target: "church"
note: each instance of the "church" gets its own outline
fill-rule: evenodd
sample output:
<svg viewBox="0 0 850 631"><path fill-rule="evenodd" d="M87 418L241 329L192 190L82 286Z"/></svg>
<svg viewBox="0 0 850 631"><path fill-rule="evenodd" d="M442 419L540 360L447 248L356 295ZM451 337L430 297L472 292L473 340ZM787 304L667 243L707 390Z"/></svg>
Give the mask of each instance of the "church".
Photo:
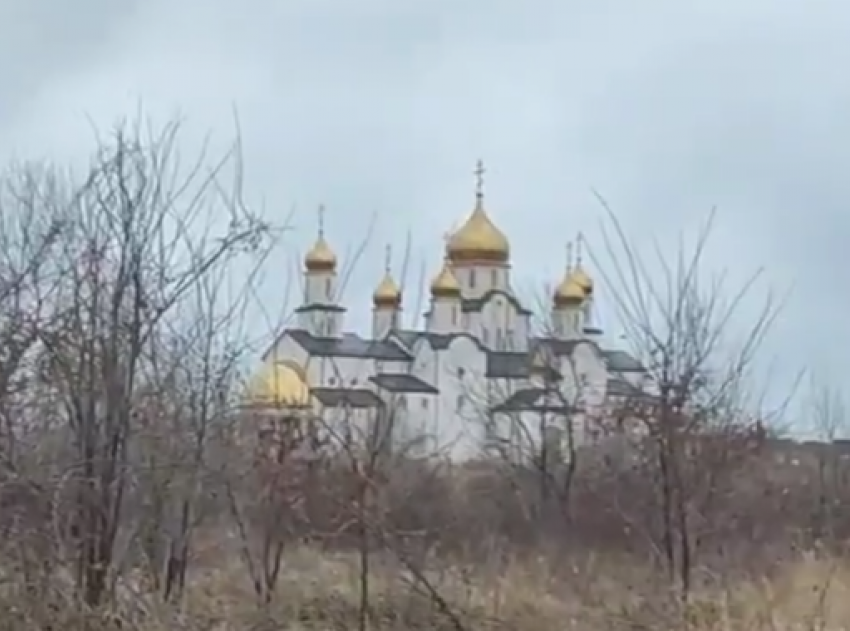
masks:
<svg viewBox="0 0 850 631"><path fill-rule="evenodd" d="M594 325L594 283L581 258L581 243L552 294L549 313L543 315L543 333L534 333L531 310L519 300L511 284L511 253L508 238L493 222L485 207L482 179L483 169L479 161L474 207L463 225L447 238L442 266L430 282L430 303L421 331L401 327L403 294L388 265L373 294L372 331L369 337L345 330L346 307L338 301L338 260L320 222L318 237L304 259L304 297L295 314L294 326L282 331L265 354L246 394L246 408L258 413L289 418L299 415L319 418L339 436L375 431L379 419L394 449L424 456L441 454L455 461L473 459L494 448L521 459L550 441L562 442L569 423L571 440L584 442L594 439L594 422L613 402L645 390L649 381L645 368L628 353L604 347L604 332Z"/></svg>

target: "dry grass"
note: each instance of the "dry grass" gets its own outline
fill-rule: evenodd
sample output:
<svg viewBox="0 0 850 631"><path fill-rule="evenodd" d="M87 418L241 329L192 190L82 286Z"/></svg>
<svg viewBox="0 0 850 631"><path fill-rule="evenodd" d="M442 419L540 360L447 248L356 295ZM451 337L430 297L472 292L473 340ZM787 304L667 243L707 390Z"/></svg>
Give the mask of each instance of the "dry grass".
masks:
<svg viewBox="0 0 850 631"><path fill-rule="evenodd" d="M454 617L443 614L419 581L390 559L376 557L371 577L369 619L371 629L427 629L431 630L528 629L536 631L647 629L742 630L845 630L850 622L850 563L806 556L780 569L772 578L741 580L732 585L708 580L685 613L672 607L661 583L650 573L624 561L588 559L580 567L552 568L544 558L471 567L429 565L428 580L449 603ZM57 599L32 601L21 592L8 588L0 605L0 630L39 629L137 629L141 631L260 629L324 630L357 628L360 605L359 565L356 555L345 553L323 553L305 548L291 551L274 603L259 608L243 568L235 561L196 569L180 610L167 609L138 588L122 587L120 619L100 620L75 613L73 608Z"/></svg>

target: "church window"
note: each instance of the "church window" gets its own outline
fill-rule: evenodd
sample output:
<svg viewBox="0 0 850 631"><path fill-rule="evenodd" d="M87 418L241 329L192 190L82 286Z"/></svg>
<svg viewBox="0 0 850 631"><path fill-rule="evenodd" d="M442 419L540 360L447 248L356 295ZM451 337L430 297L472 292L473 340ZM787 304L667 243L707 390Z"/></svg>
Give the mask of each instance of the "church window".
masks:
<svg viewBox="0 0 850 631"><path fill-rule="evenodd" d="M514 331L510 329L508 329L506 333L506 345L508 349L512 349L514 345Z"/></svg>
<svg viewBox="0 0 850 631"><path fill-rule="evenodd" d="M491 281L493 288L495 288L499 286L499 279L498 270L494 268L491 272Z"/></svg>
<svg viewBox="0 0 850 631"><path fill-rule="evenodd" d="M476 270L474 269L470 269L469 272L469 285L471 289L474 289L476 285Z"/></svg>
<svg viewBox="0 0 850 631"><path fill-rule="evenodd" d="M451 320L452 326L456 326L457 325L458 315L458 310L456 306L451 307Z"/></svg>
<svg viewBox="0 0 850 631"><path fill-rule="evenodd" d="M421 400L421 405L422 409L428 409L428 399L424 397Z"/></svg>
<svg viewBox="0 0 850 631"><path fill-rule="evenodd" d="M333 386L334 385L336 384L336 378L334 377L329 377L328 380L329 385Z"/></svg>
<svg viewBox="0 0 850 631"><path fill-rule="evenodd" d="M326 281L326 297L329 301L330 300L332 296L332 282L331 278L327 278Z"/></svg>

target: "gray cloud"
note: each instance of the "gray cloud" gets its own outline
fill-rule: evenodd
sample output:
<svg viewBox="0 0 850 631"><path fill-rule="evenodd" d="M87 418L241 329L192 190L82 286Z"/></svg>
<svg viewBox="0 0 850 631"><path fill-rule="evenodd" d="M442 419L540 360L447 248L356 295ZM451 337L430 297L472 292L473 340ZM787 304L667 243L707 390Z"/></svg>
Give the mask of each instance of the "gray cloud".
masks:
<svg viewBox="0 0 850 631"><path fill-rule="evenodd" d="M598 238L599 209L589 191L599 189L640 241L672 239L680 229L692 230L714 204L721 210L711 262L740 278L765 265L768 282L782 291L795 287L768 351L789 371L803 364L839 376L850 367L840 342L850 337L845 293L833 285L850 222L845 211L850 191L844 172L850 156L850 82L842 61L850 56L850 6L827 0L800 3L734 0L647 3L516 1L399 3L387 0L310 2L154 0L132 4L90 0L64 5L35 0L15 9L0 7L0 138L4 152L81 160L93 140L87 116L104 127L142 102L155 117L165 118L180 110L189 120L187 143L198 143L210 127L223 139L232 130L231 111L236 105L242 122L251 193L282 215L297 203L298 240L309 240L315 204L328 204L331 235L339 245L353 245L372 213L379 213L377 244L412 230L418 250L435 267L442 234L470 208L472 164L480 155L489 163L488 194L494 217L511 234L520 281L541 283L562 267L563 242L579 228ZM357 273L357 286L372 284L380 270L378 247Z"/></svg>

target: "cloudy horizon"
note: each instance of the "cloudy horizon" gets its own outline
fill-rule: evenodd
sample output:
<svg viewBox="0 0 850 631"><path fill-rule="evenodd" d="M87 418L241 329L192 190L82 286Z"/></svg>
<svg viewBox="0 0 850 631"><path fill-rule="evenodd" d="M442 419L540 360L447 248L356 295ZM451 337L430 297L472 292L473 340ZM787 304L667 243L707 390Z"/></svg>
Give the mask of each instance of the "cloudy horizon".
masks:
<svg viewBox="0 0 850 631"><path fill-rule="evenodd" d="M850 79L839 60L850 55L850 5L824 0L802 3L732 0L639 3L530 1L394 3L387 0L298 2L197 0L56 3L34 0L0 6L0 156L83 164L93 147L92 125L102 130L139 109L161 123L179 114L186 119L184 152L197 151L208 132L221 144L232 138L234 109L240 120L249 198L281 220L295 207L291 248L306 248L315 232L316 206L326 204L329 235L339 252L357 246L375 216L374 245L352 279L351 296L367 296L382 271L383 245L412 235L416 259L436 271L444 233L471 210L474 163L481 157L487 166L487 200L492 217L510 237L517 284L527 287L554 281L563 268L565 240L582 230L598 249L603 213L592 191L604 195L637 244L672 243L681 231L692 234L715 205L719 213L708 263L739 283L763 267L765 286L788 298L763 354L779 367L783 382L803 367L838 385L850 365L840 341L850 338L850 324L840 315L849 304L844 292L828 287L850 231L850 185L841 165L850 161ZM368 321L368 299L356 298L350 304L354 326L363 329Z"/></svg>

